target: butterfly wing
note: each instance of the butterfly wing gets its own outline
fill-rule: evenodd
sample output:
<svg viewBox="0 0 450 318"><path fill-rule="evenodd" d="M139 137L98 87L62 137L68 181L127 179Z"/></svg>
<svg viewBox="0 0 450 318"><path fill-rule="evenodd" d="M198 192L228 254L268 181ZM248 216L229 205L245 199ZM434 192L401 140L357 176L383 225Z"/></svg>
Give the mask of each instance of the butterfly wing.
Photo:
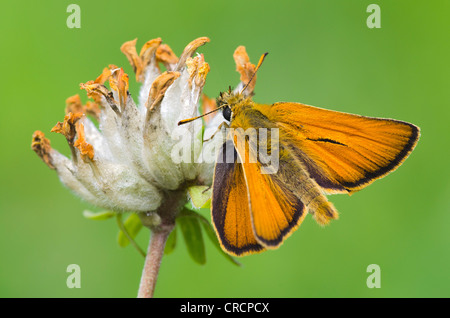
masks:
<svg viewBox="0 0 450 318"><path fill-rule="evenodd" d="M213 184L212 207L212 220L221 242L222 247L229 253L239 256L259 252L269 248L277 248L301 223L305 216L305 206L298 196L302 189L306 187L292 168L283 163L277 173L271 174L261 174L261 163L250 160L250 152L247 145L247 150L241 148L242 144L235 143L232 139L228 139L223 145L216 164ZM226 155L233 151L232 160ZM292 160L292 164L297 165Z"/></svg>
<svg viewBox="0 0 450 318"><path fill-rule="evenodd" d="M270 134L263 137L258 128L271 126L266 118L255 113L247 113L234 119L231 126L234 130L228 137L227 143L235 146L234 150L238 155L239 162L236 164L241 166L246 187L246 193L248 197L249 212L253 233L258 243L266 248L276 248L299 226L305 216L306 205L301 200L307 198L313 199L308 191L313 192L314 185L311 186L305 171L301 172L299 162L292 157L287 150L281 147L282 155L276 154L276 161L281 160L276 170L267 171L260 160L259 145L267 143L267 139L271 139ZM269 146L269 152L274 151L274 145ZM276 147L280 147L276 139ZM317 196L321 194L316 189ZM251 112L251 108L246 110ZM217 208L213 204L213 209Z"/></svg>
<svg viewBox="0 0 450 318"><path fill-rule="evenodd" d="M330 193L350 193L362 189L377 179L382 177L394 170L407 158L416 145L420 135L419 128L409 123L390 119L374 118L327 110L298 103L277 103L270 106L270 110L266 110L266 115L273 121L277 122L283 135L282 139L289 142L297 158L302 161L311 177L324 189Z"/></svg>
<svg viewBox="0 0 450 318"><path fill-rule="evenodd" d="M249 195L251 216L254 234L259 243L268 248L277 248L302 222L306 214L305 204L302 202L300 193L305 190L306 184L301 182L301 175L295 172L298 168L293 160L288 160L280 162L277 173L266 174L261 172L262 166L260 162L250 162L246 151L247 158L242 164ZM281 158L287 159L287 152ZM244 151L240 149L238 151L241 155Z"/></svg>
<svg viewBox="0 0 450 318"><path fill-rule="evenodd" d="M215 166L211 206L212 220L222 248L229 253L238 256L260 252L264 250L263 246L259 244L254 235L251 220L247 187L242 166L237 160L238 156L233 144L232 140L227 140L222 146L219 152L217 162Z"/></svg>

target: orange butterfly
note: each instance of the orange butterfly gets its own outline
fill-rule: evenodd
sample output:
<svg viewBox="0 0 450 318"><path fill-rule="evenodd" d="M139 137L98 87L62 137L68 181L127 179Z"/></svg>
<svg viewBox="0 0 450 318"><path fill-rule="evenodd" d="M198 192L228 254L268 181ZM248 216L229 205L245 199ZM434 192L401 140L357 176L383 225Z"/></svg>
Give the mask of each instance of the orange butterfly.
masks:
<svg viewBox="0 0 450 318"><path fill-rule="evenodd" d="M255 149L258 145L251 141L251 137L228 133L227 137L220 150L215 168L212 189L212 220L223 249L232 255L241 256L279 247L282 243L301 223L309 211L321 226L338 217L338 212L324 195L335 193L352 193L360 190L396 169L408 156L414 148L419 138L419 128L415 125L397 120L367 117L323 109L298 103L281 102L270 105L254 103L249 95L242 94L251 82L266 54L261 58L248 83L240 92L233 93L231 89L217 99L218 109L223 109L223 115L230 123L228 128L245 131L253 128L257 138L269 143L266 148L273 154L276 145L265 137L261 138L261 129L276 129L278 136L276 147L278 167L274 173L263 172L264 165ZM193 118L179 123L190 122Z"/></svg>

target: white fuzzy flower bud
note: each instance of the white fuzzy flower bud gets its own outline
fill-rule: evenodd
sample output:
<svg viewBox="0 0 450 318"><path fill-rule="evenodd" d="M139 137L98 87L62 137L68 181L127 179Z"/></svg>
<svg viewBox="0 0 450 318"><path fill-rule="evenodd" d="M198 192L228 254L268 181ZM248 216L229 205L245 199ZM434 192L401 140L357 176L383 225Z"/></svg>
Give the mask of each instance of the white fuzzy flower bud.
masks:
<svg viewBox="0 0 450 318"><path fill-rule="evenodd" d="M202 55L192 56L197 48L210 40L206 38L200 38L190 43L178 59L169 47L161 43L161 39L149 40L138 55L135 46L136 40L125 43L121 48L133 67L138 81L143 83L139 94L139 106L135 104L128 90L128 75L119 67L110 64L95 81L91 81L80 85L94 101L83 105L78 95L71 97L67 100L66 115L64 122L58 124L51 130L65 135L72 153L72 159L68 158L50 147L50 143L40 131L34 133L32 147L50 168L56 170L62 183L83 199L99 207L119 211L149 212L158 210L168 191L178 191L184 184L211 184L212 174L212 163L204 163L201 159L203 150L202 123L198 121L181 126L176 125L180 120L193 117L198 115L199 102L209 68ZM185 151L184 155L188 160L174 160L173 155L181 144ZM208 133L218 127L223 118L220 113L207 128ZM99 124L99 128L85 114L95 117ZM164 65L167 71L161 74L159 63ZM110 90L104 84L109 81Z"/></svg>

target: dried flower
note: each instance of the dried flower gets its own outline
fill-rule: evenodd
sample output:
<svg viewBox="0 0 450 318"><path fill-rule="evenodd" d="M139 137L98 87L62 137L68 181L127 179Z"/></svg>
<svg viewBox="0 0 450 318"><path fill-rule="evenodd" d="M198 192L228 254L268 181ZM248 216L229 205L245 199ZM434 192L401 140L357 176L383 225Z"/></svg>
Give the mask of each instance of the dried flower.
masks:
<svg viewBox="0 0 450 318"><path fill-rule="evenodd" d="M152 212L160 207L167 191L176 191L188 185L211 185L212 173L211 163L202 163L198 158L202 152L202 122L198 121L179 127L177 121L198 115L199 104L209 67L202 54L192 57L197 48L210 41L204 37L192 41L185 49L178 59L168 45L162 44L159 38L146 42L138 55L135 46L136 40L124 43L121 48L132 66L136 75L136 80L142 83L137 107L129 92L129 79L122 69L112 64L96 79L79 85L93 101L83 105L78 95L70 97L66 100L66 115L63 122L58 122L52 131L64 135L72 152L72 159L68 158L51 148L50 143L41 131L36 131L33 136L32 148L50 168L56 170L63 184L85 200L99 207L119 211ZM180 144L179 136L183 137L183 148L188 140L190 153L182 155L190 157L190 161L173 162L173 148ZM213 124L207 127L208 131L216 130L220 120L213 120ZM95 125L87 115L93 116L99 123L100 131ZM167 71L161 73L162 64ZM110 90L104 85L108 81Z"/></svg>

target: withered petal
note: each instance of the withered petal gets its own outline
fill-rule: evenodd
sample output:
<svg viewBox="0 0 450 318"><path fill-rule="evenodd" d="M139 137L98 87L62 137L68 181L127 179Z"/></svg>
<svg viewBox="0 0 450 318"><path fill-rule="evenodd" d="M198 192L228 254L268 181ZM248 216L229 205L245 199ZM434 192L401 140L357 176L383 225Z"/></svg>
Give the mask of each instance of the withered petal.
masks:
<svg viewBox="0 0 450 318"><path fill-rule="evenodd" d="M31 146L32 150L36 152L36 153L43 161L48 167L54 170L55 170L55 166L52 163L51 157L50 154L51 150L52 150L50 142L45 136L43 132L39 131L35 131L32 137L32 142Z"/></svg>
<svg viewBox="0 0 450 318"><path fill-rule="evenodd" d="M192 56L197 49L201 46L211 41L210 40L210 39L206 37L201 37L194 40L187 45L181 55L177 65L175 69L176 71L180 71L184 66L186 62L187 59Z"/></svg>

